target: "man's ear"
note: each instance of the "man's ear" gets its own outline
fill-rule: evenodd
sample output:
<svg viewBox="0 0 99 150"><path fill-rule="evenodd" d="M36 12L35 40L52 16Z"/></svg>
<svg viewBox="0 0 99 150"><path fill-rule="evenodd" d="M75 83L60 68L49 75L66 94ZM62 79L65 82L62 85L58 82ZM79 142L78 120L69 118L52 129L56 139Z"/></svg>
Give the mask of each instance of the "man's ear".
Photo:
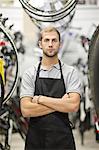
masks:
<svg viewBox="0 0 99 150"><path fill-rule="evenodd" d="M62 48L62 42L60 42L60 44L59 48Z"/></svg>
<svg viewBox="0 0 99 150"><path fill-rule="evenodd" d="M38 44L41 49L42 49L42 45L40 40Z"/></svg>

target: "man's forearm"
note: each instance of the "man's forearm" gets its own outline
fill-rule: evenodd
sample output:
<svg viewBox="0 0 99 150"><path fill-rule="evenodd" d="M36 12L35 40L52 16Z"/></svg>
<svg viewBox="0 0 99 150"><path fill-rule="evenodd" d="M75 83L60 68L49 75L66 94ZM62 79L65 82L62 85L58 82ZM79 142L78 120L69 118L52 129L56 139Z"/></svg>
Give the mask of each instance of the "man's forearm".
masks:
<svg viewBox="0 0 99 150"><path fill-rule="evenodd" d="M49 107L57 111L62 112L73 112L78 110L79 106L80 99L79 96L80 98L79 94L74 94L74 96L68 97L70 96L66 94L61 98L53 98L51 97L41 96L39 100L39 103Z"/></svg>
<svg viewBox="0 0 99 150"><path fill-rule="evenodd" d="M34 117L46 115L51 113L55 111L54 109L50 108L47 106L45 106L41 104L33 104L35 108L33 109L35 110L31 110L31 114L30 117Z"/></svg>
<svg viewBox="0 0 99 150"><path fill-rule="evenodd" d="M34 103L30 101L27 99L28 100L24 99L26 100L21 100L21 111L24 117L33 117L42 116L53 112L56 110L52 110L54 109L47 107L49 106L45 106L41 104Z"/></svg>
<svg viewBox="0 0 99 150"><path fill-rule="evenodd" d="M51 108L57 110L55 111L65 112L64 108L65 108L63 105L62 100L61 102L61 98L55 98L43 96L41 96L39 100L39 103L45 106L47 106Z"/></svg>

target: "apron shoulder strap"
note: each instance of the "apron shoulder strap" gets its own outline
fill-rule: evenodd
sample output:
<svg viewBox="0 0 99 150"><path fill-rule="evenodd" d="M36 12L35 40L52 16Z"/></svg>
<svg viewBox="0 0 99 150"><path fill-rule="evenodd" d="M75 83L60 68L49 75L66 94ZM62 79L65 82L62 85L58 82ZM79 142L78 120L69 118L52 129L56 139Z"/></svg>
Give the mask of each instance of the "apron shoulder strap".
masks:
<svg viewBox="0 0 99 150"><path fill-rule="evenodd" d="M38 65L36 74L35 83L37 80L37 78L39 75L40 68L41 64L41 60Z"/></svg>

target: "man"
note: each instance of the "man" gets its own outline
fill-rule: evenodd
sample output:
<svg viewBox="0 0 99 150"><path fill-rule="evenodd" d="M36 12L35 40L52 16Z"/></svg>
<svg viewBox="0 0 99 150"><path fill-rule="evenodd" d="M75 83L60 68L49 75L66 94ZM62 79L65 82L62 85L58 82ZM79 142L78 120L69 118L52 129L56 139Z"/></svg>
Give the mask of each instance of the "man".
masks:
<svg viewBox="0 0 99 150"><path fill-rule="evenodd" d="M29 123L29 127L26 139L25 148L25 150L37 150L35 149L44 150L75 150L75 144L70 124L68 117L68 112L74 112L78 110L80 102L81 88L81 84L78 77L76 70L71 66L69 66L65 64L58 59L58 51L61 46L60 37L60 35L57 29L53 27L46 27L46 28L42 30L40 34L39 45L40 47L43 51L43 56L41 61L38 65L31 68L26 71L25 72L23 76L22 82L21 93L21 110L24 117L30 117Z"/></svg>

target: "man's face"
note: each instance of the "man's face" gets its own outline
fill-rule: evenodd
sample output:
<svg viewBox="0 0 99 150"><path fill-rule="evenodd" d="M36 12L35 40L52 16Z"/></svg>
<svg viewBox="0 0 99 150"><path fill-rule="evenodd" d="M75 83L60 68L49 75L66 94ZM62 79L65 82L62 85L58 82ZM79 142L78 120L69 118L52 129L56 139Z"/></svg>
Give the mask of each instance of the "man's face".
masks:
<svg viewBox="0 0 99 150"><path fill-rule="evenodd" d="M47 56L48 57L53 57L57 55L58 53L58 52L60 45L59 37L57 33L58 32L53 31L51 32L45 32L47 33L44 32L42 36L42 39L39 43L40 48L43 50L43 54Z"/></svg>

